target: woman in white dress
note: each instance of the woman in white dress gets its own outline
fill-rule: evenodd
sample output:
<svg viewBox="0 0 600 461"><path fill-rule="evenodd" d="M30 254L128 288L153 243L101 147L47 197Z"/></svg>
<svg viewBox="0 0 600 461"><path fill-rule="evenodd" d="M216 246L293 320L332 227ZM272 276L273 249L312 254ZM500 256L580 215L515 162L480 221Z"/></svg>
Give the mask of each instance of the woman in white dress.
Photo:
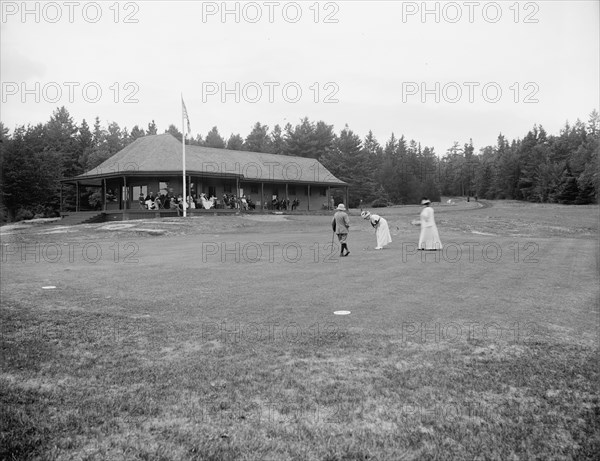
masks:
<svg viewBox="0 0 600 461"><path fill-rule="evenodd" d="M441 250L442 247L434 217L434 211L431 207L430 199L424 198L420 201L423 208L420 214L420 223L421 229L418 247L419 250Z"/></svg>
<svg viewBox="0 0 600 461"><path fill-rule="evenodd" d="M375 214L371 214L371 213L367 211L361 212L361 217L366 220L368 219L376 231L376 235L377 245L375 249L378 250L383 249L384 246L392 242L391 236L389 231L389 227L386 219Z"/></svg>

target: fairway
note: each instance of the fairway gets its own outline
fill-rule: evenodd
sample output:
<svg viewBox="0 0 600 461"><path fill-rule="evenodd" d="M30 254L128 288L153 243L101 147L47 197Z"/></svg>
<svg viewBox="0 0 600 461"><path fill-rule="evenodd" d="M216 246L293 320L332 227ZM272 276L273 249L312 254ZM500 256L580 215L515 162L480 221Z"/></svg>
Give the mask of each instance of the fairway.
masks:
<svg viewBox="0 0 600 461"><path fill-rule="evenodd" d="M419 206L402 206L375 210L389 221L393 242L381 251L375 251L375 235L358 210L350 210L349 257L340 258L337 240L332 247L331 215L232 215L80 225L67 228L54 224L2 227L0 400L2 404L0 458L78 459L317 460L508 459L593 459L600 450L598 385L599 293L598 208L496 201L458 204L432 204L444 249L438 252L417 252Z"/></svg>

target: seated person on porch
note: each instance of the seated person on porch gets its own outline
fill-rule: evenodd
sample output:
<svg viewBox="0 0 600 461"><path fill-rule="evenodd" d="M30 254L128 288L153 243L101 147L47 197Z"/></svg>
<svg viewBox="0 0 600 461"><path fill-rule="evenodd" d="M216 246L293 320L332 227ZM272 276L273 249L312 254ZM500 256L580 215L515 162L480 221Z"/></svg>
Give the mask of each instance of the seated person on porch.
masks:
<svg viewBox="0 0 600 461"><path fill-rule="evenodd" d="M252 209L254 210L256 206L254 202L252 200L250 196L249 195L246 199L248 209Z"/></svg>
<svg viewBox="0 0 600 461"><path fill-rule="evenodd" d="M176 209L179 216L179 213L182 209L175 196L172 196L170 200L170 209Z"/></svg>
<svg viewBox="0 0 600 461"><path fill-rule="evenodd" d="M294 210L299 206L300 202L296 197L292 203L292 208L290 209Z"/></svg>
<svg viewBox="0 0 600 461"><path fill-rule="evenodd" d="M207 209L209 209L213 207L215 198L213 197L212 196L210 200L207 199L205 194L203 193L201 193L200 198L200 202L202 206L202 208Z"/></svg>
<svg viewBox="0 0 600 461"><path fill-rule="evenodd" d="M145 209L146 209L145 200L145 198L142 192L140 192L140 194L138 198L139 202L140 208Z"/></svg>

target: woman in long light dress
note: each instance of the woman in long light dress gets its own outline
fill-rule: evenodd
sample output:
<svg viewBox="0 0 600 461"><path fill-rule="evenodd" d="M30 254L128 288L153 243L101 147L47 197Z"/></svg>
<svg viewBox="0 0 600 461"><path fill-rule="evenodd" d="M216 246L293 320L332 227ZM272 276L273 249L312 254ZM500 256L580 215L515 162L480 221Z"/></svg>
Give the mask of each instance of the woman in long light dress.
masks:
<svg viewBox="0 0 600 461"><path fill-rule="evenodd" d="M208 200L207 201L206 196L203 192L200 197L201 199L202 207L205 209L209 209L213 207L213 202L212 200Z"/></svg>
<svg viewBox="0 0 600 461"><path fill-rule="evenodd" d="M364 211L360 214L364 219L369 220L373 228L375 228L376 234L377 245L375 249L378 250L383 249L384 246L392 242L388 224L386 219L378 215L369 213L368 211Z"/></svg>
<svg viewBox="0 0 600 461"><path fill-rule="evenodd" d="M434 209L430 206L431 202L427 198L423 198L421 202L423 208L420 214L420 223L421 229L418 247L419 250L442 250L442 244L438 232L434 217Z"/></svg>

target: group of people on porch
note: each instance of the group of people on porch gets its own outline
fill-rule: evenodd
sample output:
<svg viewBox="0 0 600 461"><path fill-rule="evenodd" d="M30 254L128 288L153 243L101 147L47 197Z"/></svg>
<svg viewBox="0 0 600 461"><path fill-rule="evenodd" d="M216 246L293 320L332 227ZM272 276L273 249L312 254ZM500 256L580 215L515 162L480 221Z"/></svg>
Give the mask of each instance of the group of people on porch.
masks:
<svg viewBox="0 0 600 461"><path fill-rule="evenodd" d="M168 193L154 196L154 192L150 192L145 197L141 191L138 199L141 208L149 210L170 209L181 211L183 208L183 198L181 194L178 196L172 195Z"/></svg>
<svg viewBox="0 0 600 461"><path fill-rule="evenodd" d="M191 209L200 208L206 209L217 208L219 204L217 199L214 195L207 199L206 193L202 193L196 198L188 196L186 204L181 194L177 195L167 192L155 196L153 192L149 192L145 197L141 191L138 199L141 208L147 210L172 209L181 212L184 206ZM255 209L256 205L249 196L243 195L240 198L232 194L224 193L222 204L223 208L237 209L246 210Z"/></svg>
<svg viewBox="0 0 600 461"><path fill-rule="evenodd" d="M176 195L168 192L155 195L153 191L145 195L141 191L138 199L141 208L147 210L173 209L181 212L184 206L192 209L199 208L206 209L219 208L221 204L214 195L207 199L206 193L202 193L197 197L187 196L187 203L183 199L182 194ZM256 205L249 196L243 195L239 198L234 194L224 193L222 199L222 208L229 209L252 210L256 209ZM289 198L281 199L275 194L271 201L265 203L268 209L275 210L294 210L299 206L300 202L296 197L291 203Z"/></svg>
<svg viewBox="0 0 600 461"><path fill-rule="evenodd" d="M253 202L250 196L243 195L239 198L234 194L224 193L222 199L222 205L213 194L209 199L204 192L197 197L187 196L187 203L183 199L182 194L176 195L167 191L154 196L154 192L149 192L146 196L141 191L138 198L140 207L145 210L150 210L171 209L179 212L183 211L183 207L194 209L196 208L209 209L222 207L226 209L255 210L257 204ZM291 203L289 198L281 199L277 195L273 195L271 202L264 202L267 208L273 210L294 210L299 206L300 202L296 197Z"/></svg>
<svg viewBox="0 0 600 461"><path fill-rule="evenodd" d="M225 193L223 195L223 208L247 210L252 209L253 211L256 207L256 205L249 196L243 195L241 197L237 197L235 194Z"/></svg>
<svg viewBox="0 0 600 461"><path fill-rule="evenodd" d="M278 195L274 195L271 201L271 209L275 210L286 210L290 209L290 202L289 198L283 199L279 199ZM296 198L291 203L291 210L295 210L301 202Z"/></svg>

